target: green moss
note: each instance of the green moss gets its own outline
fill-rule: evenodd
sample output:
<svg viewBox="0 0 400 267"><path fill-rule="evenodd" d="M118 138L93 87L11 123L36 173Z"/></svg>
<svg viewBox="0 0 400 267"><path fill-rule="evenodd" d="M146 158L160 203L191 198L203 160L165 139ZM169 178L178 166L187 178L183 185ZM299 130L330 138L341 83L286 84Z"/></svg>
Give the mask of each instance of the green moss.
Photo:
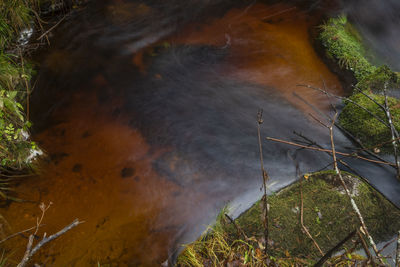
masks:
<svg viewBox="0 0 400 267"><path fill-rule="evenodd" d="M389 129L370 114L356 105L348 101L347 102L340 115L339 120L341 125L368 147L371 147L391 140L391 134ZM385 114L377 105L361 93L358 93L348 98L350 99L371 112L384 121L387 121ZM389 97L388 102L393 119L394 124L398 131L400 129L400 101L394 98ZM380 104L384 105L384 96L373 94L368 94ZM381 149L384 152L391 152L391 147L389 143Z"/></svg>
<svg viewBox="0 0 400 267"><path fill-rule="evenodd" d="M384 87L386 83L387 88L391 89L400 87L400 74L393 72L388 66L384 65L374 70L371 74L364 77L357 83L357 87L362 90L375 91L381 91Z"/></svg>
<svg viewBox="0 0 400 267"><path fill-rule="evenodd" d="M326 23L321 26L321 32L319 37L326 49L328 56L336 60L340 66L353 71L357 80L361 80L365 77L373 73L376 69L369 61L367 55L368 54L363 44L360 36L352 25L347 20L346 16L340 16L336 18L330 18Z"/></svg>
<svg viewBox="0 0 400 267"><path fill-rule="evenodd" d="M331 172L321 172L309 176L307 180L303 180L304 223L323 251L329 250L349 233L357 228L359 224L353 212L347 197L339 191L340 185L335 183L335 174ZM270 238L273 242L270 253L277 257L284 257L288 253L293 256L304 258L318 258L320 255L313 245L311 240L302 232L300 222L300 184L296 183L269 198L270 210L269 214ZM383 241L395 234L400 227L400 211L368 185L357 178L352 177L356 182L358 195L354 197L363 215L368 228L376 242ZM263 232L261 216L261 208L259 202L239 217L237 221L249 236L261 237ZM322 218L318 217L318 212L322 214Z"/></svg>
<svg viewBox="0 0 400 267"><path fill-rule="evenodd" d="M263 235L262 208L259 201L237 218L234 222L246 233L247 239L230 223L224 217L225 210L218 216L216 224L208 229L197 241L185 246L184 250L178 257L177 266L224 266L228 265L247 266L312 266L321 256L311 241L302 230L300 222L300 183L297 182L269 197L269 240L268 255L264 255L262 244ZM359 222L352 209L348 198L333 171L325 171L306 175L302 183L304 224L325 253L351 232L359 228ZM363 216L370 233L376 242L385 241L397 233L400 226L400 211L379 193L359 178L343 171L343 176L347 185ZM328 261L334 266L348 266L347 258L335 257ZM362 256L351 254L353 260L363 261ZM354 244L347 242L344 247L350 248Z"/></svg>
<svg viewBox="0 0 400 267"><path fill-rule="evenodd" d="M33 73L33 69L31 65L21 57L23 53L23 47L21 47L21 54L15 55L5 51L17 46L16 40L18 39L19 32L33 23L33 9L38 10L40 0L17 0L13 1L0 1L0 173L7 175L29 169L30 163L27 158L32 149L36 148L35 144L28 139L28 130L30 123L26 121L23 107L27 93L29 90L31 77ZM0 195L5 196L1 192L2 186L0 186Z"/></svg>

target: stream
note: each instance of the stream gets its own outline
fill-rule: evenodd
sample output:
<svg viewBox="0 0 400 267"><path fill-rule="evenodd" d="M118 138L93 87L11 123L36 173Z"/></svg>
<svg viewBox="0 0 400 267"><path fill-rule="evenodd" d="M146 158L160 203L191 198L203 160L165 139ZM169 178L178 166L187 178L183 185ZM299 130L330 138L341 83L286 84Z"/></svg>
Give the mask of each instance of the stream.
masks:
<svg viewBox="0 0 400 267"><path fill-rule="evenodd" d="M204 0L179 1L141 0L92 1L84 10L74 12L52 32L50 47L36 57L40 67L31 101L34 127L33 138L46 153L37 176L22 180L16 189L24 203L12 203L0 210L10 225L10 233L34 226L40 213L39 202L54 203L46 213L40 233L54 233L77 218L85 222L44 247L32 260L50 266L93 266L99 263L114 266L158 266L167 259L173 261L183 244L195 240L225 205L229 205L232 214L236 215L248 208L261 196L260 186L262 182L257 141L257 111L263 109L262 137L268 136L288 140L302 140L292 132L299 132L326 148L330 147L329 132L315 121L308 113L327 121L316 109L329 116L333 115L329 101L342 105L312 89L296 86L303 84L319 87L341 96L348 95L337 76L331 72L317 53L311 35L322 18L335 7L322 4L311 9L292 3L268 4L252 1ZM269 189L275 191L295 181L295 156L303 173L330 167L331 156L317 151L297 150L290 146L263 140L264 165L271 178ZM400 187L392 168L346 158L346 162L394 203L400 207ZM335 139L337 151L350 151L355 146L336 128ZM12 258L19 259L26 249L26 237L13 239L7 244L15 250Z"/></svg>

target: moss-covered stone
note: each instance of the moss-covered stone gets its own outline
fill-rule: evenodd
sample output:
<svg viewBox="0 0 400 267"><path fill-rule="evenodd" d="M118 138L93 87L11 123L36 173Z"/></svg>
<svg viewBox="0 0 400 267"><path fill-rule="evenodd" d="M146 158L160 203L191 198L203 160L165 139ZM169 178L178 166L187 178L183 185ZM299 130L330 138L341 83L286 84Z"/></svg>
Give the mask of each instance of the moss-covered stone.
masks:
<svg viewBox="0 0 400 267"><path fill-rule="evenodd" d="M353 71L354 75L357 80L356 87L366 92L372 92L379 93L386 85L388 89L396 89L400 88L400 74L392 71L389 67L385 65L378 67L372 64L372 58L363 44L361 36L353 26L348 21L344 15L330 19L322 26L319 38L325 47L329 58L334 60L343 68ZM367 146L373 146L390 140L391 134L389 129L370 114L350 101L346 101L345 106L340 116L340 122L342 127L358 138ZM357 93L349 98L369 110L384 121L387 121L385 114L380 108L366 97ZM394 121L397 129L399 126L399 103L395 98L390 98L389 102ZM376 94L370 95L383 105L384 97ZM389 144L383 148L383 152L391 152Z"/></svg>
<svg viewBox="0 0 400 267"><path fill-rule="evenodd" d="M310 174L302 183L302 187L304 207L304 223L323 251L329 250L351 232L359 227L359 223L350 205L348 197L344 193L333 171ZM310 239L303 233L300 223L300 183L298 182L269 197L270 210L269 215L269 237L272 241L270 248L270 254L280 258L289 255L302 258L316 258L320 256ZM351 190L363 216L369 230L376 242L383 241L391 237L400 227L400 211L396 208L386 199L372 188L357 177L344 173L345 180ZM260 201L253 206L236 220L248 236L261 237L263 232Z"/></svg>
<svg viewBox="0 0 400 267"><path fill-rule="evenodd" d="M329 57L337 61L340 66L353 71L356 78L359 81L365 77L372 74L377 68L371 64L368 58L368 54L366 49L362 43L361 37L357 31L347 20L346 16L340 16L336 18L330 18L326 23L321 26L321 32L319 37L326 49L328 57Z"/></svg>
<svg viewBox="0 0 400 267"><path fill-rule="evenodd" d="M349 101L348 100L340 115L339 120L341 125L368 147L372 147L386 142L392 139L390 129L366 111ZM386 122L387 120L386 116L382 109L372 101L362 94L358 93L348 98L368 110L376 116ZM396 129L400 131L400 100L390 97L389 96L388 102ZM384 96L369 93L369 95L379 103L384 105ZM391 145L387 144L380 149L384 152L391 152Z"/></svg>
<svg viewBox="0 0 400 267"><path fill-rule="evenodd" d="M321 30L319 38L326 49L327 54L329 58L336 60L340 67L353 71L354 75L358 82L357 87L364 90L371 90L378 91L382 90L385 83L387 83L390 88L400 88L400 78L399 74L392 71L389 67L385 66L378 67L371 63L371 55L363 44L361 36L353 26L348 21L344 15L338 17L329 19L326 23L321 26Z"/></svg>
<svg viewBox="0 0 400 267"><path fill-rule="evenodd" d="M396 89L400 88L400 77L399 73L393 72L388 66L384 65L374 70L371 74L364 77L357 83L357 87L362 90L375 91L381 91L386 85L388 89Z"/></svg>

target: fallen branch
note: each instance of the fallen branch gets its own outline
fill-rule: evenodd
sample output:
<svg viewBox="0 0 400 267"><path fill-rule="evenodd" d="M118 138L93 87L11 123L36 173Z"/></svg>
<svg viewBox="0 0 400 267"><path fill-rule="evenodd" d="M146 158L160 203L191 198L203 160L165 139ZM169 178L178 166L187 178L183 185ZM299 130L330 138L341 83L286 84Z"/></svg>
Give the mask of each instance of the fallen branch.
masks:
<svg viewBox="0 0 400 267"><path fill-rule="evenodd" d="M308 85L298 84L297 86L301 87L305 87L319 91L325 94L325 95L333 97L339 99L343 101L347 101L353 104L367 112L370 115L376 119L384 125L389 129L390 129L390 125L385 121L380 118L380 117L373 113L369 110L356 102L346 97L343 97L332 94L327 91L317 87L315 87Z"/></svg>
<svg viewBox="0 0 400 267"><path fill-rule="evenodd" d="M66 232L70 230L83 222L78 220L79 219L75 219L73 222L58 232L48 237L47 238L45 233L43 237L43 238L36 246L32 248L33 241L34 237L34 235L30 235L26 251L24 256L20 263L16 266L18 267L22 267L26 265L26 264L29 260L42 246L51 241L57 238Z"/></svg>
<svg viewBox="0 0 400 267"><path fill-rule="evenodd" d="M353 231L348 235L341 241L331 249L324 255L323 256L314 266L314 267L318 267L323 266L323 265L332 255L335 252L339 249L349 240L356 234L356 231Z"/></svg>
<svg viewBox="0 0 400 267"><path fill-rule="evenodd" d="M83 222L76 219L73 222L56 233L48 237L47 237L45 232L42 239L36 246L35 245L32 249L34 238L38 231L45 214L45 212L49 209L52 204L52 202L50 202L47 206L43 203L41 203L39 207L42 212L40 218L37 218L37 224L36 222L35 232L29 236L29 237L26 250L23 257L21 261L17 266L18 267L24 267L32 256L44 245L49 242L55 239Z"/></svg>
<svg viewBox="0 0 400 267"><path fill-rule="evenodd" d="M307 146L288 141L270 137L266 137L266 140L282 143L298 147L310 150L318 151L323 152L327 152L331 154L333 153L333 151L329 149L325 149ZM392 166L396 166L395 164L388 162L381 161L369 159L358 155L354 153L335 152L335 153L343 156L356 158L362 160L374 163L388 165Z"/></svg>

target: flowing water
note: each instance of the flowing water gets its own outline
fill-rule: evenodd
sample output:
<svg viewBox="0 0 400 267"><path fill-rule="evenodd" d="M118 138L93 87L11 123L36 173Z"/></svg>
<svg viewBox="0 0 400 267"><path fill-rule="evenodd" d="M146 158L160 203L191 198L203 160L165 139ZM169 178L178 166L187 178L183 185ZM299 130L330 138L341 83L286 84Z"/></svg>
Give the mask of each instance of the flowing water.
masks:
<svg viewBox="0 0 400 267"><path fill-rule="evenodd" d="M54 233L77 217L86 222L44 247L33 260L51 266L90 266L98 263L116 266L158 266L167 259L173 260L182 243L193 241L208 225L223 206L229 203L237 215L260 197L261 177L260 173L256 121L258 108L265 110L261 135L285 139L296 138L293 129L329 148L329 134L307 114L315 111L304 100L327 114L332 114L329 100L322 94L296 84L307 84L324 88L338 95L345 94L338 79L319 58L313 47L311 33L325 11L322 7L312 10L293 4L267 4L246 2L240 5L231 1L136 1L110 0L91 3L87 8L72 15L53 32L52 46L40 56L40 69L32 103L32 119L35 124L34 138L47 153L38 176L23 180L18 187L19 197L29 201L22 203L12 203L0 211L10 224L9 233L35 226L39 202L54 203L47 212L40 232ZM276 190L295 181L294 152L303 172L321 169L332 163L329 155L303 150L296 150L285 145L263 141L266 168L271 176L270 189ZM351 158L351 165L394 202L400 205L400 188L390 168L370 165ZM13 259L18 259L24 253L27 236L9 241L8 246L14 249ZM336 139L338 149L346 150L353 145L337 130Z"/></svg>

